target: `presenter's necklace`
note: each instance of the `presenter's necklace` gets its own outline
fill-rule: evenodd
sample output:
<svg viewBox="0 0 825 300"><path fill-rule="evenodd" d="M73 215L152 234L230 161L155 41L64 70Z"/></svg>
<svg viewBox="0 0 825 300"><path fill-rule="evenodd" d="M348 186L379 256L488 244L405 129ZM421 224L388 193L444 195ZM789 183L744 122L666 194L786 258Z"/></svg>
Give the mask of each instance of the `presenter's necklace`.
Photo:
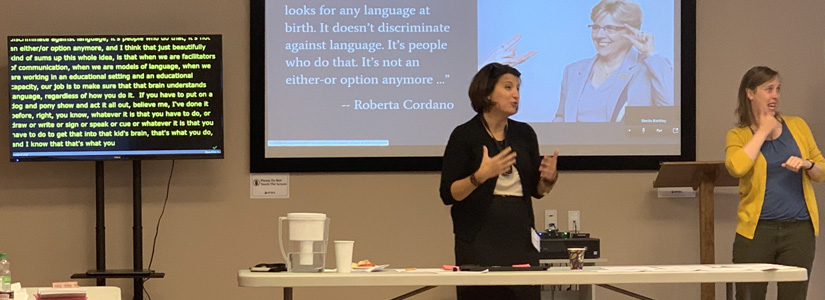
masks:
<svg viewBox="0 0 825 300"><path fill-rule="evenodd" d="M481 121L485 129L489 135L494 141L497 149L498 149L499 153L508 147L509 145L507 142L507 138L509 119L505 125L504 132L504 138L502 141L498 141L495 137L490 128L486 120L482 114ZM504 175L508 175L512 174L512 166L504 173Z"/></svg>

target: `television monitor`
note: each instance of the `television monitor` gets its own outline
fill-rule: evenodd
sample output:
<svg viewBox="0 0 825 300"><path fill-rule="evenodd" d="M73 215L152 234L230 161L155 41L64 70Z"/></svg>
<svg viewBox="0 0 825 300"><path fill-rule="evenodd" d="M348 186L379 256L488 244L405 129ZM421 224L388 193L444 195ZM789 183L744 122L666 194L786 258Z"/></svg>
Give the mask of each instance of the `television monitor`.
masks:
<svg viewBox="0 0 825 300"><path fill-rule="evenodd" d="M224 158L222 68L222 35L87 35L65 36L8 36L11 161L193 159Z"/></svg>
<svg viewBox="0 0 825 300"><path fill-rule="evenodd" d="M522 72L519 111L510 118L528 123L535 129L543 156L560 150L559 169L656 169L662 161L695 160L695 0L550 1L518 0L504 3L493 1L408 1L352 0L329 3L301 0L251 0L251 49L250 171L255 172L390 171L440 170L444 148L452 129L475 115L466 92L472 77L483 65L496 61L513 65ZM599 66L611 66L612 70L596 70L594 60L612 58ZM599 71L602 78L591 77Z"/></svg>

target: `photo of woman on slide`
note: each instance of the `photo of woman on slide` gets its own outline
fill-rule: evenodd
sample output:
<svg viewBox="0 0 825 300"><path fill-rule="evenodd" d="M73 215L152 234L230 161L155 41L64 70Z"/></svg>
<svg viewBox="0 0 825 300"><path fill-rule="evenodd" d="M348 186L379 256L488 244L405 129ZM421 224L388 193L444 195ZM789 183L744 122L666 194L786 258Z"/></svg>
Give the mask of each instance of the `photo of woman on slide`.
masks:
<svg viewBox="0 0 825 300"><path fill-rule="evenodd" d="M627 106L674 106L673 67L670 61L656 52L653 35L640 30L643 14L639 4L628 0L601 0L591 11L592 24L588 25L593 44L597 52L595 56L577 61L566 66L562 80L559 105L553 122L617 122L622 121Z"/></svg>

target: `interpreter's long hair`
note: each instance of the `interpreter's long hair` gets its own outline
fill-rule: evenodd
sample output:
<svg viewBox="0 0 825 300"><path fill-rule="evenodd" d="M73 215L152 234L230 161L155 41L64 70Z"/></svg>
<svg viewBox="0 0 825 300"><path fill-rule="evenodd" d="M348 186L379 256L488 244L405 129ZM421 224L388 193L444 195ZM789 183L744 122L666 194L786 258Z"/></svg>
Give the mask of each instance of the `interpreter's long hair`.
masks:
<svg viewBox="0 0 825 300"><path fill-rule="evenodd" d="M737 127L748 127L754 124L755 120L755 117L752 110L752 103L747 94L748 90L755 92L757 87L780 76L779 73L771 68L764 66L756 66L747 71L743 77L738 90L738 105L735 112L736 112L738 119Z"/></svg>

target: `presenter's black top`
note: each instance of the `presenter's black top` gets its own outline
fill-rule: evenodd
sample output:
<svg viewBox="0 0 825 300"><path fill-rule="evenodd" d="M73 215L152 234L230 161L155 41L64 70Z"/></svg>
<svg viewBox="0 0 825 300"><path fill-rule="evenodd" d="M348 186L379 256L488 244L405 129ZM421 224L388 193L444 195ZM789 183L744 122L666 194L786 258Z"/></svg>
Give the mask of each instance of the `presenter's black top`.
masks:
<svg viewBox="0 0 825 300"><path fill-rule="evenodd" d="M491 178L479 186L466 198L461 201L456 201L451 195L451 186L456 181L467 177L479 169L482 159L482 145L486 146L491 157L497 155L500 151L496 145L496 141L488 134L481 120L482 115L478 114L473 118L454 129L447 144L443 158L442 172L440 186L440 195L445 205L452 205L451 209L454 231L456 239L472 243L485 222L523 222L534 228L534 216L531 200L531 196L542 197L538 192L538 183L540 178L539 167L541 161L536 134L529 124L508 119L507 142L517 154L515 166L521 179L522 190L524 194L523 199L527 202L524 220L489 220L484 217L489 215L493 199L493 192L496 185L497 177Z"/></svg>

